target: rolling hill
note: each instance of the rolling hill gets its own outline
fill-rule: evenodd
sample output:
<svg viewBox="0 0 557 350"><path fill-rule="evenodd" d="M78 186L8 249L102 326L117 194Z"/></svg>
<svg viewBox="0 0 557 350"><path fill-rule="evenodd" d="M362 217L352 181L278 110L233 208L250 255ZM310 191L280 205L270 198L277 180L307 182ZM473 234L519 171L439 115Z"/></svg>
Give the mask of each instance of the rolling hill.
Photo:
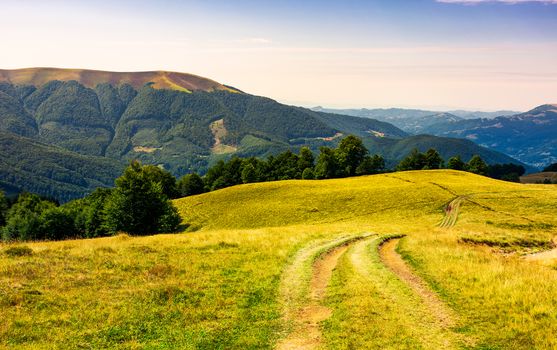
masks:
<svg viewBox="0 0 557 350"><path fill-rule="evenodd" d="M557 234L554 204L557 199L557 186L507 183L461 172L443 170L407 172L321 181L287 181L242 185L174 201L190 231L186 234L134 237L126 236L57 242L35 242L18 245L0 243L0 313L4 318L0 331L0 347L37 348L112 348L271 349L312 340L312 344L332 349L423 348L532 349L555 349L557 327L555 305L557 262L532 253L551 248L551 239ZM386 249L396 258L422 286L418 289L385 257ZM453 226L439 226L449 216ZM438 318L442 310L447 319ZM391 238L407 235L398 241Z"/></svg>
<svg viewBox="0 0 557 350"><path fill-rule="evenodd" d="M113 170L133 159L138 159L145 163L160 165L178 176L194 171L204 172L215 160L235 156L265 156L307 145L316 152L320 146L335 146L348 133L360 136L373 153L383 154L392 166L415 147L423 151L431 147L439 148L445 159L460 153L465 159L476 153L491 162L500 163L518 162L511 158L468 142L447 138L413 137L391 124L373 119L318 112L303 108L285 105L268 98L251 95L204 78L188 74L169 72L148 72L128 73L42 68L0 71L0 123L1 137L11 136L10 143L22 141L21 147L14 147L15 153L3 156L12 159L5 171L5 188L9 185L28 190L39 190L41 194L68 193L59 180L53 179L49 186L9 182L17 177L18 162L25 158L17 154L18 149L27 150L31 141L37 144L52 146L55 153L62 149L69 153L68 159L90 159L94 165L102 158L108 159ZM45 147L35 147L36 156L39 160ZM32 172L32 165L26 165L26 169ZM82 193L74 188L74 194Z"/></svg>

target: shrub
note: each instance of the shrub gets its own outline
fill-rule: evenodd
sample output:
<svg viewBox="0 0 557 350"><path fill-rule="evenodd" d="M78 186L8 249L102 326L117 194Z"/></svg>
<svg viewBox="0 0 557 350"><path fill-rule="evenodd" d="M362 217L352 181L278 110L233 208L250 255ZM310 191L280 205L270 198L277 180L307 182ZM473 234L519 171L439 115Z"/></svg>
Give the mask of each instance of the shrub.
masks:
<svg viewBox="0 0 557 350"><path fill-rule="evenodd" d="M29 256L33 254L33 250L30 248L26 246L11 246L13 247L6 248L3 253L11 257L14 257Z"/></svg>

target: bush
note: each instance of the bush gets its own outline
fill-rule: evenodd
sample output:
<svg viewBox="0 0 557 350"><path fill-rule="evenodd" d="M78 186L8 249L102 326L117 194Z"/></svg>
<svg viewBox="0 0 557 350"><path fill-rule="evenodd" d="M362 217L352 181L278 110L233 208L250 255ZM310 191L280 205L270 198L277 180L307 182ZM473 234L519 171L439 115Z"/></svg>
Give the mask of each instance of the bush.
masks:
<svg viewBox="0 0 557 350"><path fill-rule="evenodd" d="M26 246L14 246L8 248L4 250L4 254L5 254L11 257L14 257L29 256L33 254L33 250L30 248Z"/></svg>

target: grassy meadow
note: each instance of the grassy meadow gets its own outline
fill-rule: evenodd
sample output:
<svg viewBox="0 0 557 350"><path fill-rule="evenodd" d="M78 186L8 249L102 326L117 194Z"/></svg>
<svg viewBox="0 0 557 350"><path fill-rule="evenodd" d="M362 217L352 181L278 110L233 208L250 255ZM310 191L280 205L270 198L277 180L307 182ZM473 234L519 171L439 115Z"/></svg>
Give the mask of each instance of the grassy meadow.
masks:
<svg viewBox="0 0 557 350"><path fill-rule="evenodd" d="M325 250L354 238L359 238L340 258L329 283L325 303L332 312L330 317L319 325L323 335L320 347L333 349L384 348L552 349L557 347L557 260L528 261L527 256L554 248L552 241L557 235L557 185L525 185L503 182L457 171L439 170L407 172L342 179L313 181L299 180L242 185L174 201L188 228L180 234L142 237L118 236L99 239L0 245L0 348L43 349L62 348L179 349L251 349L274 348L295 326L289 312L292 305L304 304L313 262ZM433 314L405 283L384 266L376 251L385 235L405 235L397 249L414 271L425 280L455 316L451 326L438 325ZM449 202L461 197L457 221L453 227L439 227Z"/></svg>

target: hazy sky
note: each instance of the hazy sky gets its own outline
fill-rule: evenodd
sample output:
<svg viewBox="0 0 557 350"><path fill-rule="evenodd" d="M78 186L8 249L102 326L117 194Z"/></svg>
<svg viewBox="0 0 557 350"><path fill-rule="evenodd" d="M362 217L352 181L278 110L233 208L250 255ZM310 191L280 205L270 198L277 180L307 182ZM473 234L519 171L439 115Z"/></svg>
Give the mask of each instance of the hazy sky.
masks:
<svg viewBox="0 0 557 350"><path fill-rule="evenodd" d="M0 48L0 68L18 68L40 66L128 71L147 70L174 70L202 75L251 93L271 97L285 103L309 106L320 105L332 107L414 107L444 109L449 108L526 110L540 104L557 102L557 1L409 0L337 0L286 0L276 1L262 0L104 1L0 0Z"/></svg>

